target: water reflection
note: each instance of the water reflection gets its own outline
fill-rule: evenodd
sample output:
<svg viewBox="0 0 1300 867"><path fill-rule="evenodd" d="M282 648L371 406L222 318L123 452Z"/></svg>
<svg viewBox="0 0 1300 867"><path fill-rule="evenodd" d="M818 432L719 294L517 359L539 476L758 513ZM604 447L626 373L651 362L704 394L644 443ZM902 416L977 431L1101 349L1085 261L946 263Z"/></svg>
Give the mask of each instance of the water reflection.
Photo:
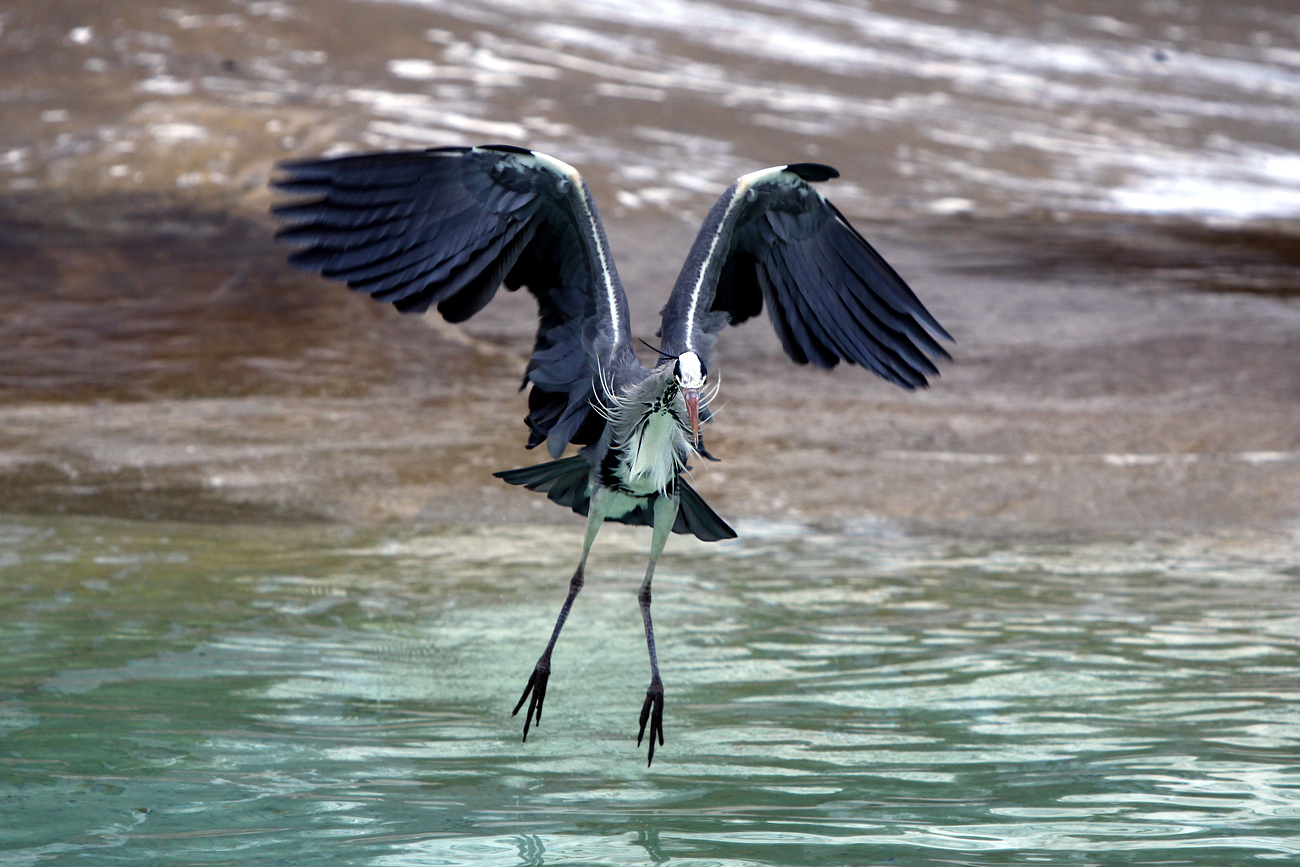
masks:
<svg viewBox="0 0 1300 867"><path fill-rule="evenodd" d="M243 863L280 857L388 864L696 863L825 864L932 858L946 863L1172 857L1193 865L1298 853L1300 696L1295 675L1300 632L1292 549L1285 542L1210 540L1059 546L931 542L892 535L828 536L755 527L750 540L727 545L679 544L663 559L658 598L669 701L664 759L647 772L632 745L645 671L634 593L642 539L614 527L557 653L551 710L527 745L507 712L559 600L577 529L464 526L384 538L356 530L273 530L71 521L7 522L0 624L0 777L6 814L44 817L0 832L16 863L73 855Z"/></svg>

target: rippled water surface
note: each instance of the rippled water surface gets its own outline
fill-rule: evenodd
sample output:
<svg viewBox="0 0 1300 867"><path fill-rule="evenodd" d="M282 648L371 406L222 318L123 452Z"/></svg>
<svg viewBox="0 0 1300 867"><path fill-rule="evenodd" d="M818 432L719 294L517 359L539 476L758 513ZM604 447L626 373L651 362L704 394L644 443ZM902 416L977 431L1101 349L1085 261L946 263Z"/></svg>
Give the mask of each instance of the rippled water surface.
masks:
<svg viewBox="0 0 1300 867"><path fill-rule="evenodd" d="M649 770L633 736L648 674L635 598L645 534L609 527L598 542L587 585L557 651L544 725L523 745L510 711L549 630L580 540L577 527L477 526L399 532L9 518L0 534L0 864L73 863L639 864L1112 863L1232 864L1300 856L1300 596L1291 546L1220 539L1060 546L914 540L867 526L861 534L828 536L781 526L743 525L741 541L707 546L674 539L661 564L654 601L667 694L667 741Z"/></svg>

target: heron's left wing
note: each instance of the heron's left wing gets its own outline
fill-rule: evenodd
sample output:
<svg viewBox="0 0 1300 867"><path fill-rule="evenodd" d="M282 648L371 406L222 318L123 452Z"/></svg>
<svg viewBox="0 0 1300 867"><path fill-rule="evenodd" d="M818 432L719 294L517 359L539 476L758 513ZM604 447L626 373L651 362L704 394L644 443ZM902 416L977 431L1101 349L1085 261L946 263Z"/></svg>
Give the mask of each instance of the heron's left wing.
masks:
<svg viewBox="0 0 1300 867"><path fill-rule="evenodd" d="M794 361L829 368L844 360L861 365L905 389L927 385L926 375L939 372L931 359L951 357L932 335L952 340L903 280L826 198L809 184L839 176L830 166L804 163L766 169L743 176L728 189L708 213L665 308L660 336L664 353L676 355L689 349L711 362L715 334L760 312L766 301L769 317L787 353Z"/></svg>

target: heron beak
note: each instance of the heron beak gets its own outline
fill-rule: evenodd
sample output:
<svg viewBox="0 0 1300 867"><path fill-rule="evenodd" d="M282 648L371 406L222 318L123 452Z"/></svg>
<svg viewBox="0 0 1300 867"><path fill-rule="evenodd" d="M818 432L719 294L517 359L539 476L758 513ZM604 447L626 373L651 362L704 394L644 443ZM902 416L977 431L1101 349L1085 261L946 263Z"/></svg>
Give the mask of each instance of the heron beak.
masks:
<svg viewBox="0 0 1300 867"><path fill-rule="evenodd" d="M700 389L682 387L682 391L687 411L694 447L698 450L700 444L699 423L700 425L699 411Z"/></svg>

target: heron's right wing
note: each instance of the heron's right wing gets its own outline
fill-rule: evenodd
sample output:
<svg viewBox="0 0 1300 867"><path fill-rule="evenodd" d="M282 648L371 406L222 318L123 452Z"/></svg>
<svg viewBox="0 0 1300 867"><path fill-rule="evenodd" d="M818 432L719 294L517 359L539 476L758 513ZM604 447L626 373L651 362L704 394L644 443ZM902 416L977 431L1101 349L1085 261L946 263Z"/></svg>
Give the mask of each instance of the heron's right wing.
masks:
<svg viewBox="0 0 1300 867"><path fill-rule="evenodd" d="M906 389L927 385L927 375L939 372L933 360L950 358L936 338L952 339L897 273L812 184L839 176L832 167L802 162L749 173L730 186L707 215L662 315L662 352L673 355L692 349L711 365L715 334L760 312L764 306L788 356L796 362L831 368L843 360L859 365Z"/></svg>
<svg viewBox="0 0 1300 867"><path fill-rule="evenodd" d="M525 284L538 299L540 323L525 380L534 384L529 400L530 448L544 441L557 458L569 442L590 442L599 437L604 421L590 406L602 372L623 371L636 364L630 344L627 304L593 200L582 177L570 166L547 155L507 145L368 154L285 163L272 186L299 199L277 205L272 212L285 226L276 237L300 249L289 258L293 266L338 280L404 312L424 312L433 304L450 323L464 321L487 305L503 281L510 290Z"/></svg>

